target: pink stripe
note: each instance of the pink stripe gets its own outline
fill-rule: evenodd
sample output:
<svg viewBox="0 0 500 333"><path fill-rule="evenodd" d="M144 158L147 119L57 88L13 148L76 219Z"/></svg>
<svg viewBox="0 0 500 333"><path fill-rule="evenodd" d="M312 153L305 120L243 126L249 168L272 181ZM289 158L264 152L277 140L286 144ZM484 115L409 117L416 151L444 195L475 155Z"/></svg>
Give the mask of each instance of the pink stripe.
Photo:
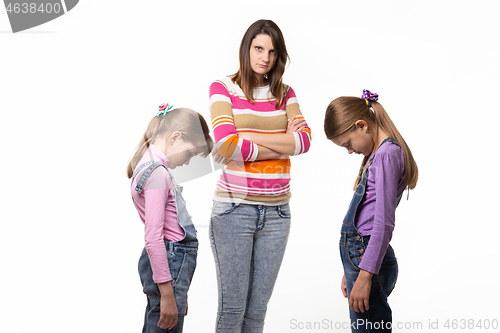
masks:
<svg viewBox="0 0 500 333"><path fill-rule="evenodd" d="M229 135L237 135L236 131L235 130L234 125L228 124L223 124L219 125L213 129L214 135L216 141L220 141L223 138L228 136Z"/></svg>
<svg viewBox="0 0 500 333"><path fill-rule="evenodd" d="M270 101L257 101L253 103L251 103L247 100L242 99L238 97L235 97L233 101L233 109L250 109L254 111L259 111L263 112L276 111L276 102L274 98ZM284 102L279 110L284 110L285 108Z"/></svg>
<svg viewBox="0 0 500 333"><path fill-rule="evenodd" d="M249 140L243 139L242 138L241 152L243 161L244 160L248 160L249 156L250 157L253 150L253 145Z"/></svg>
<svg viewBox="0 0 500 333"><path fill-rule="evenodd" d="M252 156L254 152L254 144L253 144L249 141L248 140L249 147L250 145L250 150L248 155L245 159L245 161L248 161ZM247 140L244 140L243 143L243 147L245 147Z"/></svg>
<svg viewBox="0 0 500 333"><path fill-rule="evenodd" d="M303 153L304 153L308 152L311 144L310 141L309 134L306 132L302 132L299 134L303 135L304 147Z"/></svg>
<svg viewBox="0 0 500 333"><path fill-rule="evenodd" d="M213 82L210 87L209 91L209 95L211 96L215 94L218 94L230 97L229 93L225 87L224 85L219 82Z"/></svg>
<svg viewBox="0 0 500 333"><path fill-rule="evenodd" d="M304 150L305 146L304 148L304 143L303 134L305 133L299 133L298 136L299 136L300 146L299 154L302 154Z"/></svg>
<svg viewBox="0 0 500 333"><path fill-rule="evenodd" d="M230 192L239 193L258 195L264 195L268 196L284 194L284 193L288 193L290 191L290 187L288 184L286 187L278 189L246 189L235 188L231 187L231 184L225 184L219 181L217 185L222 190Z"/></svg>
<svg viewBox="0 0 500 333"><path fill-rule="evenodd" d="M223 181L240 186L250 187L255 188L263 189L282 188L288 185L290 178L265 179L246 177L238 176L226 173L223 173L220 179Z"/></svg>

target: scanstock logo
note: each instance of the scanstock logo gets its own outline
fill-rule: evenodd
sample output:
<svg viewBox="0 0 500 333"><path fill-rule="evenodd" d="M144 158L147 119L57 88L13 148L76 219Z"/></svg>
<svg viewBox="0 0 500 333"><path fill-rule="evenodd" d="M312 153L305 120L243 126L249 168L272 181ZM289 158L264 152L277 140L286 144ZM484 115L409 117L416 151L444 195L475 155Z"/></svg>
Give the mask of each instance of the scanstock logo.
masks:
<svg viewBox="0 0 500 333"><path fill-rule="evenodd" d="M7 12L13 33L29 29L45 23L57 18L65 14L75 7L78 4L79 0L4 0L5 7Z"/></svg>

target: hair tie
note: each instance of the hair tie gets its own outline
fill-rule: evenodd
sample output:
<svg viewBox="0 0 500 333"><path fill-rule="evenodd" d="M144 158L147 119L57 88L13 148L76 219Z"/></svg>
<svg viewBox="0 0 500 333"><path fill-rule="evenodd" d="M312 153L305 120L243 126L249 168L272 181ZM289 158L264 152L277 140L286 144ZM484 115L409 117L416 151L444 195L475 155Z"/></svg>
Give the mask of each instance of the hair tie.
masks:
<svg viewBox="0 0 500 333"><path fill-rule="evenodd" d="M379 97L377 93L371 93L369 90L365 89L364 89L361 98L364 99L365 99L366 103L369 107L371 107L372 101L377 101Z"/></svg>
<svg viewBox="0 0 500 333"><path fill-rule="evenodd" d="M173 108L173 105L169 105L168 103L162 103L159 107L159 111L157 112L157 116L164 115Z"/></svg>

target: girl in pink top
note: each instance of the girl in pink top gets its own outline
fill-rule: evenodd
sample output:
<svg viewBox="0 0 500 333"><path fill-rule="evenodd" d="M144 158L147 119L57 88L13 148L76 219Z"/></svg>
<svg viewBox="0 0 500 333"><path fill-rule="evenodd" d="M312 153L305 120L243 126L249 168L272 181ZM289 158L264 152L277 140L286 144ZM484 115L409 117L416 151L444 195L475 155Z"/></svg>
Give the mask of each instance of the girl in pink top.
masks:
<svg viewBox="0 0 500 333"><path fill-rule="evenodd" d="M198 244L196 232L181 194L183 188L177 184L169 170L189 163L191 157L198 155L207 156L212 149L213 141L209 134L209 129L203 117L195 111L185 108L172 109L166 104L162 104L158 113L150 122L127 167L127 176L132 179L131 190L133 202L145 227L145 247L139 260L139 272L143 289L148 299L145 317L143 332L182 332L184 317L187 311L187 293L195 269Z"/></svg>

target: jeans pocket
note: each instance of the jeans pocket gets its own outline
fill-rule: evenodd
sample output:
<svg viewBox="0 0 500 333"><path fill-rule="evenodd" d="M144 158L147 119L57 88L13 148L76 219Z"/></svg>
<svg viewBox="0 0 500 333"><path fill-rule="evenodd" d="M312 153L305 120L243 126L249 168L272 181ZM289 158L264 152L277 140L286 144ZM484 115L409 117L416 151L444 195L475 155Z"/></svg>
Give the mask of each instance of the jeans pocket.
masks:
<svg viewBox="0 0 500 333"><path fill-rule="evenodd" d="M240 204L238 203L228 203L224 202L214 201L212 211L212 216L215 216L228 214L234 211Z"/></svg>
<svg viewBox="0 0 500 333"><path fill-rule="evenodd" d="M171 277L172 277L171 283L174 288L176 284L184 262L184 258L185 254L180 252L175 252L167 251L168 263Z"/></svg>
<svg viewBox="0 0 500 333"><path fill-rule="evenodd" d="M196 265L196 256L195 254L179 252L173 252L167 251L169 267L172 280L172 287L176 288L179 283L185 285L187 282L187 287L189 287Z"/></svg>
<svg viewBox="0 0 500 333"><path fill-rule="evenodd" d="M394 251L390 245L389 245L388 249L384 257L378 276L380 285L383 292L388 296L389 296L394 288L397 281L398 273L398 265L396 257Z"/></svg>
<svg viewBox="0 0 500 333"><path fill-rule="evenodd" d="M290 206L289 204L286 204L282 205L276 206L277 211L279 216L282 218L291 218L291 213Z"/></svg>
<svg viewBox="0 0 500 333"><path fill-rule="evenodd" d="M171 281L179 316L181 317L185 315L187 303L187 295L194 273L196 266L196 262L197 256L196 252L191 251L185 252L184 251L174 252L167 251L169 261L170 273L172 277Z"/></svg>
<svg viewBox="0 0 500 333"><path fill-rule="evenodd" d="M368 243L368 241L363 242L361 236L355 236L347 239L347 258L351 264L356 270L360 271L359 265L362 259Z"/></svg>

